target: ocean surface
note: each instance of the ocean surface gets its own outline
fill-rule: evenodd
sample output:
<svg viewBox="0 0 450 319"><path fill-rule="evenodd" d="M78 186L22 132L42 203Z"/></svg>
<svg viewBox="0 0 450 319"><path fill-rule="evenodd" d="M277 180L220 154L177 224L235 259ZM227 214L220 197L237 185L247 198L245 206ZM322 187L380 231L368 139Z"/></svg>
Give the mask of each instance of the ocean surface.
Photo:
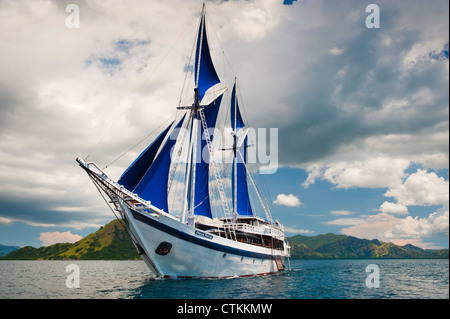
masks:
<svg viewBox="0 0 450 319"><path fill-rule="evenodd" d="M244 278L188 280L158 279L153 276L142 261L0 261L0 299L113 299L117 298L134 299L292 299L449 299L449 260L376 260L290 260L291 270L272 275L248 277Z"/></svg>

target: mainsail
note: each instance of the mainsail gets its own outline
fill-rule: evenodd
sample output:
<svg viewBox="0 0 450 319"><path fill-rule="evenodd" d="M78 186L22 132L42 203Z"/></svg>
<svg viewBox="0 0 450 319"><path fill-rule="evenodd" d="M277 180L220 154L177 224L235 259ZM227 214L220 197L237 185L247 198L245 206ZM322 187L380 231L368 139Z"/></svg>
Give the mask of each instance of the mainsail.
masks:
<svg viewBox="0 0 450 319"><path fill-rule="evenodd" d="M216 84L220 83L220 80L214 67L210 53L207 37L206 26L206 15L205 4L203 7L197 39L195 61L195 84L198 89L199 93L199 101L202 99L208 89Z"/></svg>
<svg viewBox="0 0 450 319"><path fill-rule="evenodd" d="M197 148L196 152L197 159L195 165L195 183L194 188L195 192L194 197L194 215L200 215L212 218L209 194L209 169L210 155L207 146L208 141L206 139L205 128L200 122L200 128L197 140ZM204 114L207 129L208 128L214 128L222 99L222 95L221 95L202 110ZM209 133L211 143L214 135L213 134Z"/></svg>
<svg viewBox="0 0 450 319"><path fill-rule="evenodd" d="M247 181L246 156L247 150L247 137L245 133L241 135L241 139L245 139L242 141L238 141L238 131L243 128L245 124L240 113L236 91L236 81L232 90L231 101L231 108L230 112L231 126L233 130L234 143L233 144L233 150L234 154L232 170L232 183L233 195L234 211L239 215L253 216L252 208L250 202Z"/></svg>

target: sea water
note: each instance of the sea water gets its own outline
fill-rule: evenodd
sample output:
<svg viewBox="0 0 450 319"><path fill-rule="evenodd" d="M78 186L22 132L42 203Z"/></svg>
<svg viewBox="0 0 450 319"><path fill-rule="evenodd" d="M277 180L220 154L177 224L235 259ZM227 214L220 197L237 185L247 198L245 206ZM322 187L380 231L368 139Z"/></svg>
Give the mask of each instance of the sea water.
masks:
<svg viewBox="0 0 450 319"><path fill-rule="evenodd" d="M154 277L143 261L0 261L0 299L114 299L118 298L131 299L449 299L449 260L377 260L290 260L291 270L272 275L222 279L193 279L185 280L159 279Z"/></svg>

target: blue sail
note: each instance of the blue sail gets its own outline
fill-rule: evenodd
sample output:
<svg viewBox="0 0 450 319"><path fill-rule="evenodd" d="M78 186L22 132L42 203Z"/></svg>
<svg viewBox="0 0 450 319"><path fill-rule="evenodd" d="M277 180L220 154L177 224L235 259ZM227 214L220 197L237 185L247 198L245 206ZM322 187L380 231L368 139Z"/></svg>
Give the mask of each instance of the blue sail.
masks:
<svg viewBox="0 0 450 319"><path fill-rule="evenodd" d="M122 175L118 181L118 183L124 186L127 190L133 191L146 172L147 172L153 162L157 152L161 144L165 138L169 130L173 123L173 121L134 161L127 169Z"/></svg>
<svg viewBox="0 0 450 319"><path fill-rule="evenodd" d="M210 53L207 37L206 29L206 25L205 10L203 10L200 24L197 39L196 49L195 64L195 84L199 91L200 100L202 99L206 91L211 87L220 82L219 78L214 67Z"/></svg>
<svg viewBox="0 0 450 319"><path fill-rule="evenodd" d="M236 210L239 215L253 216L252 208L250 202L248 190L247 178L247 174L245 165L242 160L243 157L244 161L246 159L247 145L247 138L246 136L244 142L241 147L236 151L241 154L237 154L236 173L234 175L234 164L232 173L233 175L233 182L235 183L237 200L236 201ZM236 177L236 181L234 180L234 176ZM234 191L232 195L235 196ZM233 197L233 202L235 198Z"/></svg>
<svg viewBox="0 0 450 319"><path fill-rule="evenodd" d="M200 215L212 218L209 194L209 164L210 156L205 137L203 126L199 120L199 133L196 154L195 174L194 189L194 215ZM214 128L222 99L222 94L211 103L203 109L204 114L207 126L207 128ZM209 130L211 143L213 139L213 134Z"/></svg>
<svg viewBox="0 0 450 319"><path fill-rule="evenodd" d="M237 137L235 137L235 156L232 168L232 179L233 199L233 203L236 202L235 210L240 215L249 216L253 216L252 208L250 203L247 180L247 172L245 167L247 151L247 136L241 146L238 148L240 141L236 141ZM236 83L235 83L232 91L231 100L231 110L230 115L231 121L231 125L236 136L239 129L243 128L245 125L240 112L238 102L236 95Z"/></svg>
<svg viewBox="0 0 450 319"><path fill-rule="evenodd" d="M172 131L169 138L167 139L160 152L146 173L135 188L135 192L142 198L151 202L151 204L168 213L168 205L167 192L169 172L171 161L171 151L175 144L181 126L185 116L183 117Z"/></svg>
<svg viewBox="0 0 450 319"><path fill-rule="evenodd" d="M231 122L231 126L234 132L237 133L237 132L240 128L245 127L245 125L240 112L238 104L238 101L236 97L236 82L233 87L232 93L231 96L231 110L230 114Z"/></svg>

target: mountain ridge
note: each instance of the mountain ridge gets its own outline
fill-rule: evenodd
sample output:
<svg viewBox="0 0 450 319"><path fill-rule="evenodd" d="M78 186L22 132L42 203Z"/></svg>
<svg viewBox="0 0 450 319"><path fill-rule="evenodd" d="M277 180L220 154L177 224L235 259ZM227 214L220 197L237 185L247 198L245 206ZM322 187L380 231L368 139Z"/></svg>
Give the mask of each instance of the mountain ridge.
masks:
<svg viewBox="0 0 450 319"><path fill-rule="evenodd" d="M424 249L409 244L402 246L379 241L378 239L368 240L345 235L338 235L330 233L313 236L297 235L287 238L291 246L291 258L296 259L372 259L383 258L387 259L402 258L418 258L422 259L441 258L449 258L449 249L436 250ZM140 257L135 248L128 233L125 229L123 220L115 219L104 226L75 243L59 243L44 247L36 248L28 246L17 249L0 258L0 260L139 260Z"/></svg>
<svg viewBox="0 0 450 319"><path fill-rule="evenodd" d="M424 249L408 244L403 246L399 246L393 243L383 242L376 239L371 240L367 239L361 239L351 236L328 233L323 235L311 236L296 235L288 238L291 245L291 256L295 259L376 259L380 258L391 259L409 259L414 259L449 258L449 249Z"/></svg>
<svg viewBox="0 0 450 319"><path fill-rule="evenodd" d="M125 229L121 220L115 219L110 222L95 232L88 235L75 243L59 243L44 247L37 248L29 246L23 247L12 252L7 255L0 258L0 260L136 260L140 258L133 244L129 235Z"/></svg>
<svg viewBox="0 0 450 319"><path fill-rule="evenodd" d="M4 245L0 244L0 257L4 256L10 253L15 250L19 249L21 247L17 246L12 246Z"/></svg>

